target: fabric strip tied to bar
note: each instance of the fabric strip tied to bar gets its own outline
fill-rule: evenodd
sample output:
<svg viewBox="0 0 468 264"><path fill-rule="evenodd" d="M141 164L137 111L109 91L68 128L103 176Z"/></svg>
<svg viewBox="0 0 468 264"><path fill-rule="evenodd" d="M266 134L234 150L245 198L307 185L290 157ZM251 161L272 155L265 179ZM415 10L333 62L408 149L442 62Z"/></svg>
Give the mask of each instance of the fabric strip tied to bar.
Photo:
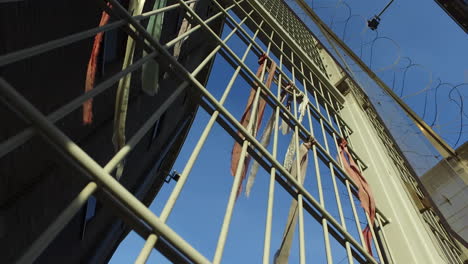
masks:
<svg viewBox="0 0 468 264"><path fill-rule="evenodd" d="M126 145L126 125L128 105L132 74L131 73L119 80L116 95L116 100L114 114L114 129L112 139L114 146L115 152L117 152ZM122 71L133 63L134 53L136 47L136 43L130 35L127 39L125 55L122 67ZM146 0L130 0L129 11L135 15L141 15L145 4ZM123 173L125 159L117 165L116 175L116 179L119 180ZM132 26L129 27L134 30Z"/></svg>
<svg viewBox="0 0 468 264"><path fill-rule="evenodd" d="M359 168L350 154L347 146L348 142L344 139L340 139L339 145L340 147L340 157L343 163L345 169L347 173L351 178L357 186L359 199L361 203L361 206L364 210L369 216L370 222L363 231L363 235L368 252L372 255L372 236L370 228L374 225L375 213L376 208L375 203L374 197L370 187L368 183L361 173Z"/></svg>
<svg viewBox="0 0 468 264"><path fill-rule="evenodd" d="M284 91L287 99L286 100L286 109L289 111L291 111L291 106L294 98L293 97L294 86L291 84L289 84L284 87ZM289 133L290 129L285 119L282 119L281 128L282 134L285 135L288 133Z"/></svg>
<svg viewBox="0 0 468 264"><path fill-rule="evenodd" d="M90 57L87 68L87 72L85 84L85 92L91 91L94 87L96 72L97 65L97 61L99 54L104 32L99 32L94 39L92 51ZM92 123L93 116L92 107L92 103L93 99L91 98L83 103L83 124L87 125ZM100 21L99 28L107 24L109 20L109 15L103 10ZM107 5L111 8L110 4Z"/></svg>
<svg viewBox="0 0 468 264"><path fill-rule="evenodd" d="M295 150L296 146L294 137L292 137L290 142L288 146L287 152L286 152L283 165L286 169L291 168L294 158ZM298 109L299 113L298 121L301 123L306 113L307 105L309 103L308 98L301 93L297 95L296 96L296 100L298 101L300 100L301 102ZM293 94L289 96L293 98ZM289 125L285 124L287 125L289 129ZM294 90L292 93L294 94ZM284 118L283 121L284 123Z"/></svg>
<svg viewBox="0 0 468 264"><path fill-rule="evenodd" d="M271 116L263 132L260 143L263 147L267 148L270 143L271 134L275 125L274 118L275 112L273 111ZM249 173L245 192L247 197L249 197L252 188L259 168L259 164L255 159ZM283 103L286 99L288 100L287 105L289 104L289 109L292 101L294 97L294 87L292 84L288 84L283 87L280 96L280 102ZM299 108L299 121L301 122L305 114L306 105L309 103L307 99L300 91L296 96L297 101L301 101ZM288 151L289 155L285 158L285 163L292 163L292 160L295 149L295 145L293 139L289 146ZM282 118L282 126L289 128L288 124Z"/></svg>
<svg viewBox="0 0 468 264"><path fill-rule="evenodd" d="M288 259L289 257L292 244L298 216L298 205L297 200L293 198L291 204L285 229L283 234L283 238L280 247L275 254L273 264L284 264L288 263ZM312 138L307 142L302 143L299 150L299 175L297 172L297 166L292 166L286 169L291 172L291 176L303 184L305 180L307 167L308 163L308 153L309 151L315 143L315 139Z"/></svg>
<svg viewBox="0 0 468 264"><path fill-rule="evenodd" d="M273 111L269 119L261 137L261 142L260 142L263 147L267 148L270 143L271 137L271 135L275 126L275 111ZM259 164L258 162L254 160L248 176L247 179L246 188L245 193L248 198L249 196L252 188L259 168ZM283 103L284 99L285 99L287 95L284 91L281 95L280 102Z"/></svg>
<svg viewBox="0 0 468 264"><path fill-rule="evenodd" d="M251 131L247 131L255 137L261 125L262 120L266 104L266 101L260 97L256 109L253 109L256 92L255 86L258 86L256 83L251 89L247 104L243 114L240 121L241 125L246 129L251 121L252 110L254 113L253 119L252 121L253 123ZM241 192L242 188L242 183L246 175L247 170L250 162L251 157L247 154L242 163L240 162L240 158L242 147L238 142L235 142L232 150L231 165L231 173L234 177L238 167L238 166L242 166L241 171L241 183L237 191L237 198ZM262 74L267 65L268 56L264 54L258 59L259 66L256 75L263 82ZM265 86L269 89L273 80L275 74L276 68L276 63L273 61L271 61L267 80ZM237 134L242 138L244 138L240 132ZM256 88L260 90L260 87Z"/></svg>

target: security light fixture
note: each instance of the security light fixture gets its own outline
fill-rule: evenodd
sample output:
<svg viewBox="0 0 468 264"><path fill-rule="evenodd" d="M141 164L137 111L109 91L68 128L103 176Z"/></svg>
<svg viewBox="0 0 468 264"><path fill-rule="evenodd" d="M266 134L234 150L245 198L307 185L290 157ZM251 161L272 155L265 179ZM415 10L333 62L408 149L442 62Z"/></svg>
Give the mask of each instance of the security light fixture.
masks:
<svg viewBox="0 0 468 264"><path fill-rule="evenodd" d="M372 30L376 30L380 22L380 18L377 16L376 16L370 20L367 21L368 27Z"/></svg>
<svg viewBox="0 0 468 264"><path fill-rule="evenodd" d="M381 19L380 17L388 7L392 4L394 0L390 0L389 4L388 2L387 4L379 14L374 16L375 17L367 21L368 23L368 27L372 30L376 30L379 24Z"/></svg>

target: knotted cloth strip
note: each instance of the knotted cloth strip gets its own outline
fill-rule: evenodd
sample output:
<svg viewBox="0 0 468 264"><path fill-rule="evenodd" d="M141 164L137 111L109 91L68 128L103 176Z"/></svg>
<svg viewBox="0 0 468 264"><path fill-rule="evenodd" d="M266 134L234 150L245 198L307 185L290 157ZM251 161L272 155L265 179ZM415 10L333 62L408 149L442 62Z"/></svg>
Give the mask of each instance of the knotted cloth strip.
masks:
<svg viewBox="0 0 468 264"><path fill-rule="evenodd" d="M260 97L256 109L253 109L253 106L256 93L257 90L254 88L260 89L256 83L251 89L247 104L243 114L241 118L240 122L243 127L247 128L251 120L252 111L255 111L252 130L247 132L251 133L255 137L261 124L266 104L266 101ZM231 174L234 176L239 165L243 166L241 173L241 183L237 191L237 198L242 190L242 183L245 177L251 157L248 154L244 159L243 164L240 164L240 158L242 147L239 143L235 142L232 150L231 167ZM267 62L268 58L266 54L262 54L259 58L258 62L259 66L256 75L260 80L264 68L267 67ZM268 76L265 86L269 89L274 78L275 73L276 69L276 63L271 60L271 64L269 69ZM240 132L237 133L242 138L244 138Z"/></svg>
<svg viewBox="0 0 468 264"><path fill-rule="evenodd" d="M293 199L291 203L286 226L284 231L283 236L282 242L280 247L275 254L273 264L287 264L293 239L298 216L298 207L297 200ZM300 161L299 166L299 176L297 173L297 166L292 166L287 170L291 172L291 176L303 184L306 176L306 172L308 163L308 152L316 142L314 138L310 138L309 141L302 143L299 150L299 157Z"/></svg>
<svg viewBox="0 0 468 264"><path fill-rule="evenodd" d="M126 120L127 116L129 92L130 92L131 78L132 74L131 73L123 77L119 82L116 95L116 99L114 115L114 127L112 139L116 153L126 144L126 137L125 133L126 129ZM129 36L127 39L126 47L126 51L122 67L123 70L130 66L133 62L135 47L135 42L133 38ZM144 5L146 0L131 0L129 6L129 11L134 15L141 15ZM116 179L119 180L123 172L125 160L124 160L117 165ZM129 27L134 30L132 26Z"/></svg>
<svg viewBox="0 0 468 264"><path fill-rule="evenodd" d="M286 100L286 104L285 106L287 110L291 112L291 105L294 98L293 99L294 86L290 83L284 87L283 92L285 94ZM281 125L280 127L283 135L286 135L289 131L290 129L285 119L282 119Z"/></svg>
<svg viewBox="0 0 468 264"><path fill-rule="evenodd" d="M288 171L290 169L293 163L294 155L296 146L294 137L292 137L286 153L283 165ZM308 102L309 102L307 97L303 96L302 92L301 94L297 95L296 98L298 101L301 100L301 104L299 106L299 116L298 120L300 124L301 123L306 113L307 107ZM289 127L287 124L285 125ZM291 94L290 97L292 97ZM283 121L284 123L284 118Z"/></svg>
<svg viewBox="0 0 468 264"><path fill-rule="evenodd" d="M87 72L85 84L85 92L91 91L94 87L96 73L97 63L97 59L99 55L104 32L100 32L95 35L92 51L89 60L87 68ZM91 98L83 103L83 124L86 125L91 124L93 119L92 105L93 99ZM103 11L100 19L99 28L107 24L110 18L109 14ZM111 7L111 6L108 2L108 6Z"/></svg>
<svg viewBox="0 0 468 264"><path fill-rule="evenodd" d="M263 147L267 148L270 143L271 135L273 131L273 129L275 125L275 111L273 111L267 124L264 130L261 138L261 142L260 142ZM248 198L249 196L252 188L259 168L259 163L255 160L254 160L248 176L245 193ZM282 104L287 95L283 92L281 95L280 101Z"/></svg>
<svg viewBox="0 0 468 264"><path fill-rule="evenodd" d="M272 131L275 124L274 121L274 112L273 112L264 130L261 138L261 142L262 146L266 148L269 145ZM280 101L282 104L287 97L289 101L286 107L290 110L291 103L294 98L294 91L295 87L291 84L287 84L286 86L282 87L282 91L280 95ZM246 196L249 196L254 183L255 178L259 168L258 162L254 161L249 173L248 180L246 186ZM305 114L306 106L308 102L307 98L303 97L303 93L299 92L296 96L296 100L300 102L299 111L299 121L301 122ZM295 145L292 140L288 149L290 154L285 160L290 160L287 162L292 164L293 155L295 150ZM286 126L286 128L289 128L288 124L282 118L282 126Z"/></svg>
<svg viewBox="0 0 468 264"><path fill-rule="evenodd" d="M358 189L358 196L361 203L361 206L364 210L369 216L370 222L363 231L363 235L368 252L372 255L372 248L371 250L372 243L372 239L371 228L374 224L375 214L375 210L376 210L374 197L369 185L366 180L360 172L359 168L350 154L347 146L348 142L344 139L340 139L339 145L340 147L340 157L343 163L345 169L347 173L355 183Z"/></svg>

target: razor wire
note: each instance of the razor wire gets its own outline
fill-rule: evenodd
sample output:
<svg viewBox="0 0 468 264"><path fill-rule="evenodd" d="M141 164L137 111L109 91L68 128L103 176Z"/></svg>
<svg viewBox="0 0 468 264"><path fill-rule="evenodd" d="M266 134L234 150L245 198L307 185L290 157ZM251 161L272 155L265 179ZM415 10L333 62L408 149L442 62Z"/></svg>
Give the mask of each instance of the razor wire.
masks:
<svg viewBox="0 0 468 264"><path fill-rule="evenodd" d="M456 148L468 140L467 132L468 114L464 100L468 95L468 83L462 83L454 84L449 81L444 81L427 66L414 60L402 50L401 46L392 36L385 36L379 30L372 31L368 29L365 16L354 11L353 7L344 0L338 0L334 2L315 1L313 5L307 1L309 5L337 35L341 35L341 39L383 80L389 85L396 94L406 103L452 147ZM404 136L403 140L398 140L399 146L415 167L420 167L421 171L417 169L418 174L422 174L441 159L412 121L391 109L392 99L382 90L363 87L369 97L385 120L387 126L397 137ZM313 29L313 22L309 21L303 11L299 8L294 0L284 0L298 15L323 44L327 42L324 36L318 31ZM349 57L347 62L355 74L363 73ZM415 151L413 139L425 142L426 147ZM371 87L372 83L361 80L363 86ZM393 53L392 57L388 53Z"/></svg>

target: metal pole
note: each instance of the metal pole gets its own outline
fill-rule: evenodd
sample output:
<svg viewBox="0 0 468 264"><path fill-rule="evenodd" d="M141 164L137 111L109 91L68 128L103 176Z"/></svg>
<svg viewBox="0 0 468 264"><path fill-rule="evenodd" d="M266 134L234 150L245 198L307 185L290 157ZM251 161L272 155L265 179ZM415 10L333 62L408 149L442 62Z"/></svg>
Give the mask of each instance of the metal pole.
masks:
<svg viewBox="0 0 468 264"><path fill-rule="evenodd" d="M376 16L379 17L386 11L386 10L393 2L395 0L390 0L380 13Z"/></svg>

